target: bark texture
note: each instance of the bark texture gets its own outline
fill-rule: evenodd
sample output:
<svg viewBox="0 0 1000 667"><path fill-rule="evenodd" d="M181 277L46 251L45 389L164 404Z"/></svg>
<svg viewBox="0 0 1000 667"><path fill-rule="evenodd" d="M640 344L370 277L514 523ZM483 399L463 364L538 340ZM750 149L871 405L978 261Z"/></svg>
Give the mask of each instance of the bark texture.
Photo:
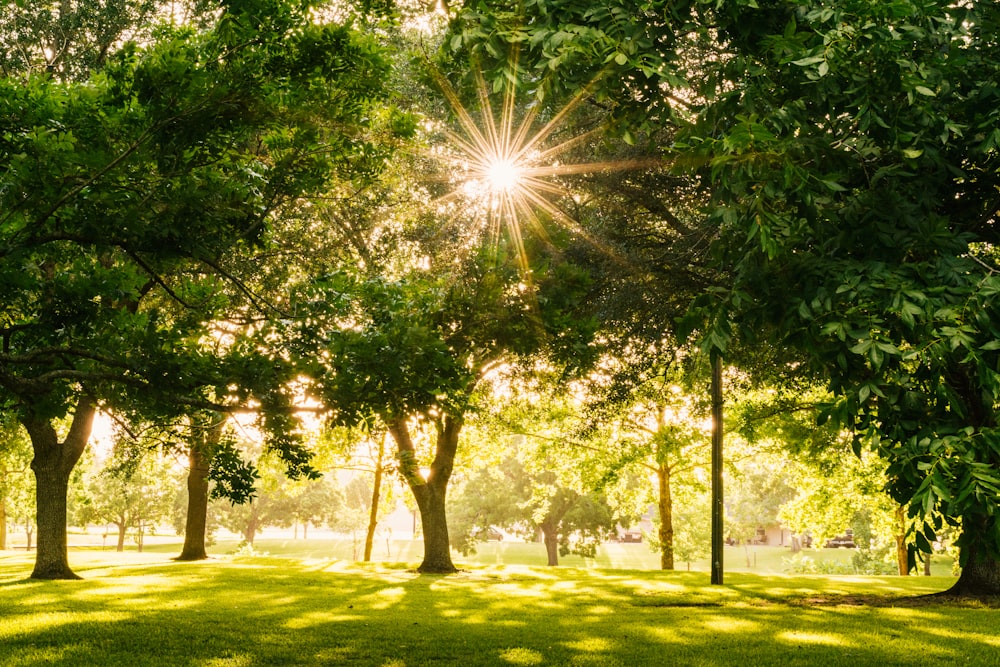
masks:
<svg viewBox="0 0 1000 667"><path fill-rule="evenodd" d="M383 463L385 443L385 437L380 437L375 467L369 518L366 534L363 559L364 562L370 562L373 548L374 537L378 522L378 514L380 501L383 470Z"/></svg>
<svg viewBox="0 0 1000 667"><path fill-rule="evenodd" d="M36 481L36 521L38 526L36 561L31 577L37 579L80 579L69 566L67 539L67 494L70 475L83 453L91 433L96 410L91 400L84 396L78 401L69 431L61 443L55 428L49 420L41 417L27 416L21 420L31 439L34 455L31 465Z"/></svg>
<svg viewBox="0 0 1000 667"><path fill-rule="evenodd" d="M7 547L7 523L6 504L4 499L0 499L0 550L5 550Z"/></svg>
<svg viewBox="0 0 1000 667"><path fill-rule="evenodd" d="M391 424L390 432L396 442L401 472L415 498L420 515L424 546L423 561L417 569L422 573L453 573L457 571L451 559L450 542L445 511L447 487L453 468L462 421L457 418L445 416L439 420L435 455L425 480L416 461L416 452L405 419L385 420Z"/></svg>
<svg viewBox="0 0 1000 667"><path fill-rule="evenodd" d="M185 523L184 542L181 553L175 560L184 561L204 560L208 558L206 546L207 526L207 514L209 498L209 470L211 458L208 452L220 442L225 420L221 420L206 432L201 441L192 443L188 452L189 465L186 485L188 496L188 503Z"/></svg>
<svg viewBox="0 0 1000 667"><path fill-rule="evenodd" d="M1000 561L995 554L991 553L974 541L964 548L963 557L965 562L957 582L944 594L972 597L1000 596ZM977 531L982 535L987 535L997 527L988 517L963 517L963 531Z"/></svg>
<svg viewBox="0 0 1000 667"><path fill-rule="evenodd" d="M540 525L543 537L543 541L545 546L548 566L558 566L559 560L558 538L559 536L558 525L547 521Z"/></svg>
<svg viewBox="0 0 1000 667"><path fill-rule="evenodd" d="M660 548L660 562L662 570L675 570L674 553L674 533L672 517L671 471L669 467L664 464L660 464L657 469L658 487L658 508L660 516L659 536Z"/></svg>

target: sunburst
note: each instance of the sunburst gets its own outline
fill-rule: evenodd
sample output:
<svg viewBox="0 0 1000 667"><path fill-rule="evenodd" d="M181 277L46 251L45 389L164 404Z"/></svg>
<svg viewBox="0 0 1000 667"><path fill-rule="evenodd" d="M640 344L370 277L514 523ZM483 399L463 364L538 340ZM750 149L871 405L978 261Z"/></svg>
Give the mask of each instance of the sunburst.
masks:
<svg viewBox="0 0 1000 667"><path fill-rule="evenodd" d="M557 178L568 175L647 168L660 165L659 160L647 159L562 163L559 158L573 148L582 145L605 128L599 126L548 146L554 134L577 107L591 95L591 89L598 79L582 89L545 123L537 123L541 105L530 105L518 119L515 84L509 82L505 85L498 114L494 107L484 78L477 67L475 79L479 106L478 119L473 117L448 81L437 72L435 79L457 118L460 131L445 130L448 143L456 150L455 164L461 167L463 185L438 200L442 202L462 197L476 199L483 207L493 230L503 227L516 250L521 269L528 270L521 227L526 223L545 238L541 217L546 216L598 245L580 226L553 201L552 197L572 194Z"/></svg>

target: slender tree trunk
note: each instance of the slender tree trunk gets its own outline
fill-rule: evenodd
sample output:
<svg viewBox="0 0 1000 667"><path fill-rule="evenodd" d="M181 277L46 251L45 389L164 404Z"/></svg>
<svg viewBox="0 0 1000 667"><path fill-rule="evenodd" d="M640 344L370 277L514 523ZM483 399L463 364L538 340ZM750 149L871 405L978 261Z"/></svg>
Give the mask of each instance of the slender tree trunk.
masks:
<svg viewBox="0 0 1000 667"><path fill-rule="evenodd" d="M964 547L962 555L965 562L957 582L945 594L973 597L992 596L1000 595L1000 560L980 546L981 542L975 541ZM963 517L963 533L974 531L980 536L978 540L985 541L998 529L997 524L982 516Z"/></svg>
<svg viewBox="0 0 1000 667"><path fill-rule="evenodd" d="M923 563L923 572L924 576L931 576L931 572L932 554L924 554Z"/></svg>
<svg viewBox="0 0 1000 667"><path fill-rule="evenodd" d="M674 533L672 515L671 472L669 466L662 463L657 466L658 490L658 506L660 517L659 535L660 549L660 564L662 570L675 570L674 555Z"/></svg>
<svg viewBox="0 0 1000 667"><path fill-rule="evenodd" d="M905 523L906 519L904 506L900 505L896 510L896 533L895 537L896 545L896 556L899 576L908 576L909 572L908 555L907 548L905 542Z"/></svg>
<svg viewBox="0 0 1000 667"><path fill-rule="evenodd" d="M711 356L712 447L711 452L711 503L712 507L711 522L711 571L710 580L712 585L724 585L724 518L725 514L723 482L724 429L723 416L722 358L718 352L713 352Z"/></svg>
<svg viewBox="0 0 1000 667"><path fill-rule="evenodd" d="M118 530L116 549L117 552L123 552L125 541L127 528L124 519L114 523Z"/></svg>
<svg viewBox="0 0 1000 667"><path fill-rule="evenodd" d="M63 442L59 442L57 432L49 420L29 415L21 420L31 439L34 455L31 466L36 478L36 520L38 527L36 562L31 577L38 579L79 579L68 565L67 528L67 494L70 474L82 455L91 434L96 409L88 397L81 397L78 401L70 428Z"/></svg>
<svg viewBox="0 0 1000 667"><path fill-rule="evenodd" d="M307 540L308 538L307 534L309 523L310 522L306 521L302 523L303 535L303 540Z"/></svg>
<svg viewBox="0 0 1000 667"><path fill-rule="evenodd" d="M559 562L558 537L558 527L548 522L544 522L540 527L543 537L543 542L545 546L548 566L558 566Z"/></svg>
<svg viewBox="0 0 1000 667"><path fill-rule="evenodd" d="M33 528L33 523L30 519L26 519L25 522L26 547L26 551L31 551L32 547L32 542L34 533Z"/></svg>
<svg viewBox="0 0 1000 667"><path fill-rule="evenodd" d="M369 520L367 528L364 550L364 562L370 562L373 546L374 537L378 522L378 513L380 501L381 487L383 471L383 462L385 443L385 436L379 438L377 457L375 464L373 485Z"/></svg>
<svg viewBox="0 0 1000 667"><path fill-rule="evenodd" d="M462 425L461 420L445 416L438 425L436 453L426 480L421 476L414 446L404 419L386 420L390 425L390 432L396 441L401 472L415 498L420 514L424 545L423 561L417 569L420 573L452 573L458 571L451 559L449 537L445 509L447 485L452 472L459 433Z"/></svg>
<svg viewBox="0 0 1000 667"><path fill-rule="evenodd" d="M7 523L6 502L6 498L0 498L0 550L6 550L7 546Z"/></svg>

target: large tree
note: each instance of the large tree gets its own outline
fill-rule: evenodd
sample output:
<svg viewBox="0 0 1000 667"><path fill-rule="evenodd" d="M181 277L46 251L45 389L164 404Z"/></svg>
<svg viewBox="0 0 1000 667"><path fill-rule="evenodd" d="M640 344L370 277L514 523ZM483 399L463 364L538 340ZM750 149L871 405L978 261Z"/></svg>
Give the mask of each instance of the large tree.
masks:
<svg viewBox="0 0 1000 667"><path fill-rule="evenodd" d="M309 320L301 329L302 354L314 361L315 392L333 412L333 419L346 424L374 418L384 423L395 443L399 472L410 488L420 510L425 548L421 572L453 572L445 510L446 494L467 413L473 409L477 390L487 374L504 362L570 344L571 335L564 326L571 293L585 286L585 277L558 263L537 271L533 287L520 282L517 261L502 251L502 246L460 257L442 258L438 276L417 269L406 280L390 281L378 277L360 281L341 276L319 287L318 298L328 308L326 318ZM425 458L414 435L418 425L428 426L434 435L433 454Z"/></svg>
<svg viewBox="0 0 1000 667"><path fill-rule="evenodd" d="M0 388L3 407L16 413L32 440L37 485L39 546L34 578L75 577L66 560L66 483L86 444L99 407L172 418L193 407L227 408L246 399L251 386L281 380L272 360L261 357L252 344L230 346L223 360L205 345L206 322L246 315L258 304L250 297L235 304L226 294L248 294L244 284L227 263L242 250L266 244L273 218L294 199L324 187L331 175L368 171L375 150L352 134L365 124L364 110L378 95L387 68L375 45L347 27L313 22L309 3L225 2L211 31L164 27L150 45L120 44L101 70L80 83L31 74L0 79L0 154L6 167L0 192L0 282L2 286ZM284 401L275 385L258 392L265 406ZM302 452L282 439L292 464L303 464ZM69 417L69 429L60 434L55 420ZM242 389L230 400L233 385Z"/></svg>
<svg viewBox="0 0 1000 667"><path fill-rule="evenodd" d="M771 330L827 377L837 401L827 413L863 436L871 433L889 464L889 488L915 519L911 539L922 549L932 540L935 526L920 523L936 510L961 528L962 575L953 591L959 593L1000 592L1000 534L997 475L998 337L996 237L1000 172L997 39L1000 9L991 1L908 0L815 2L786 0L664 3L623 0L594 11L569 2L537 2L524 22L532 56L521 60L567 71L567 86L604 67L615 71L601 85L621 109L622 119L677 126L673 163L712 184L705 212L717 225L713 256L730 277L698 303L707 346L724 350L731 335ZM492 16L505 16L486 2L473 5Z"/></svg>

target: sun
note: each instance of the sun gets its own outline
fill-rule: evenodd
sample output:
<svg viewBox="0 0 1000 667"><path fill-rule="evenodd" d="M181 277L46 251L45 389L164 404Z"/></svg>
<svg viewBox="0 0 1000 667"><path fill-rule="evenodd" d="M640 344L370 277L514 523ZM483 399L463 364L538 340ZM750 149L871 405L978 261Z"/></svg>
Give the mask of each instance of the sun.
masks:
<svg viewBox="0 0 1000 667"><path fill-rule="evenodd" d="M486 166L486 180L490 189L497 194L508 194L513 192L519 187L523 171L522 167L509 158L494 157Z"/></svg>
<svg viewBox="0 0 1000 667"><path fill-rule="evenodd" d="M516 83L508 79L497 111L481 71L474 67L479 118L474 118L445 77L432 68L434 78L457 118L458 129L444 130L458 184L452 192L439 199L439 203L459 198L475 202L488 218L488 225L494 234L502 227L517 251L522 268L527 270L527 258L524 254L523 228L528 225L544 238L546 234L542 218L553 221L599 245L553 200L557 197L572 195L562 177L568 175L658 167L659 161L646 159L573 163L560 160L572 149L584 145L604 129L601 125L552 145L551 138L576 108L589 97L592 86L586 86L544 123L536 123L542 104L531 104L519 110L516 100Z"/></svg>

